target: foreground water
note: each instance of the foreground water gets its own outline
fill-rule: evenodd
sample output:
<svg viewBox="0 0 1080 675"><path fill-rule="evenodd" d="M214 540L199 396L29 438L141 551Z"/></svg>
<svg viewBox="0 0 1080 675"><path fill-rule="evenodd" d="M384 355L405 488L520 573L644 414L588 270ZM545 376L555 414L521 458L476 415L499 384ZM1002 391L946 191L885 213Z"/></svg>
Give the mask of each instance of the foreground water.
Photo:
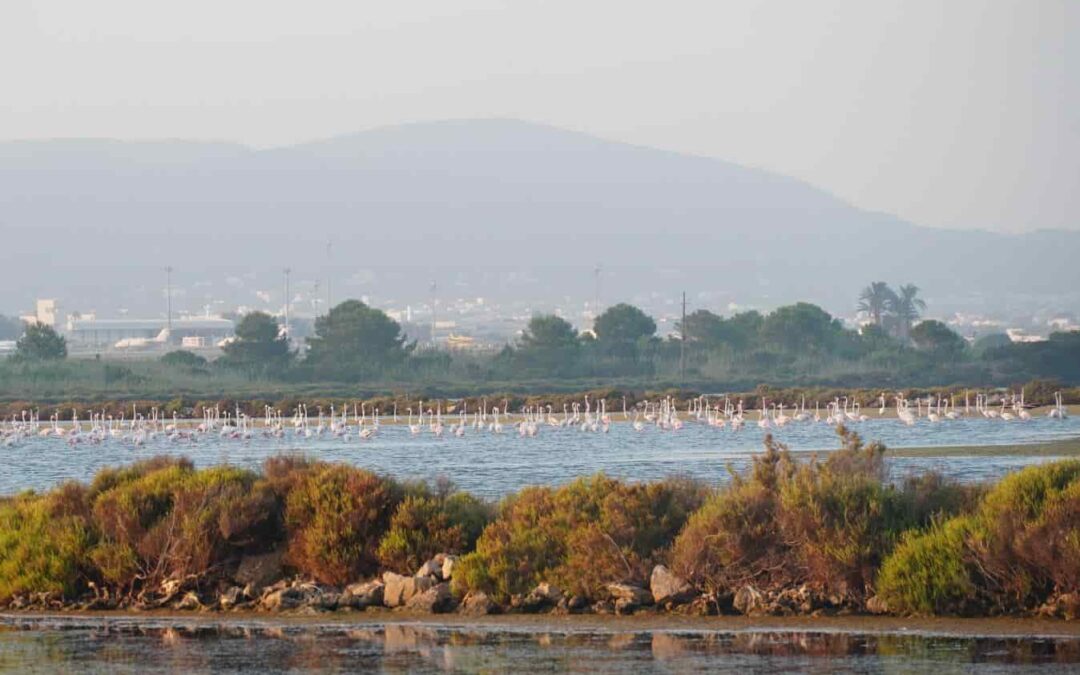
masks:
<svg viewBox="0 0 1080 675"><path fill-rule="evenodd" d="M833 673L924 672L1039 673L1074 672L1080 667L1080 640L1070 637L978 637L938 634L780 631L771 629L727 631L629 630L569 629L554 623L549 627L448 626L388 623L294 624L262 620L215 622L156 619L32 618L0 617L0 672L75 672L146 675L159 672L212 673L247 672L268 673L361 671L366 672L549 672L616 673L639 672L808 672Z"/></svg>
<svg viewBox="0 0 1080 675"><path fill-rule="evenodd" d="M639 432L626 423L613 424L608 434L542 426L535 437L521 437L510 427L501 435L469 428L462 438L447 434L437 437L427 431L413 436L405 425L384 425L373 438L344 440L327 434L308 438L288 432L282 439L257 432L248 440L223 438L214 433L174 441L161 434L139 446L120 438L72 444L57 438L29 438L11 447L0 447L0 495L30 489L47 489L67 479L86 480L103 466L123 464L160 454L185 455L201 466L225 462L256 469L266 458L282 452L298 451L320 459L346 462L401 477L432 479L445 475L461 488L487 497L497 497L529 485L563 483L578 476L601 471L613 476L632 479L655 479L679 473L718 483L728 478L727 467L744 468L752 454L761 452L764 432L751 422L741 432L722 430L700 423L688 423L678 431L666 431L650 426ZM890 447L1016 446L1080 436L1080 416L1063 420L997 421L974 418L932 423L924 421L909 427L894 419L872 419L852 426L866 439L880 440ZM989 456L897 457L890 462L895 478L932 467L964 481L998 478L1008 471L1047 459L1018 453ZM834 428L812 421L770 430L793 450L827 450L838 446Z"/></svg>

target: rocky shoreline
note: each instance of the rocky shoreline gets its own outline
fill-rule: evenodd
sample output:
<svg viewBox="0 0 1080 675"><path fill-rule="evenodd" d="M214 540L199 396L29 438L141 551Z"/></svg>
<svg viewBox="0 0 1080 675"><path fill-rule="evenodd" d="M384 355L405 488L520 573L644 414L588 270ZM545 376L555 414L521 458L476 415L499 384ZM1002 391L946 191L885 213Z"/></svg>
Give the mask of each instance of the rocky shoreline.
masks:
<svg viewBox="0 0 1080 675"><path fill-rule="evenodd" d="M663 565L654 566L647 587L623 583L609 583L600 599L567 593L552 583L540 583L527 594L514 596L502 604L484 592L470 591L459 597L451 587L458 556L440 553L409 576L387 571L379 577L338 587L300 578L281 578L281 553L270 553L244 558L230 584L213 591L201 590L171 579L134 597L117 596L96 588L82 598L65 598L55 593L35 593L13 596L0 610L31 613L52 612L152 612L157 611L306 616L384 610L416 616L451 614L469 618L493 615L540 615L649 616L781 618L897 617L877 595L861 600L849 595L825 594L804 585L796 588L760 589L749 584L725 593L702 593ZM1080 595L1060 594L1031 613L1007 615L1011 618L1075 621L1080 618ZM1002 617L968 617L982 620Z"/></svg>
<svg viewBox="0 0 1080 675"><path fill-rule="evenodd" d="M164 457L101 471L90 483L66 483L45 494L28 493L0 499L0 611L134 611L304 613L356 612L373 609L436 615L521 615L823 617L856 615L1080 618L1080 593L1076 573L1080 461L1064 460L1026 468L990 486L960 486L935 473L910 477L898 486L885 481L884 447L841 429L842 447L823 460L799 460L768 436L764 453L730 485L719 489L676 477L653 482L626 482L599 474L556 487L528 487L494 505L452 488L402 481L348 466L285 456L269 459L260 473L228 466L197 469L187 460Z"/></svg>

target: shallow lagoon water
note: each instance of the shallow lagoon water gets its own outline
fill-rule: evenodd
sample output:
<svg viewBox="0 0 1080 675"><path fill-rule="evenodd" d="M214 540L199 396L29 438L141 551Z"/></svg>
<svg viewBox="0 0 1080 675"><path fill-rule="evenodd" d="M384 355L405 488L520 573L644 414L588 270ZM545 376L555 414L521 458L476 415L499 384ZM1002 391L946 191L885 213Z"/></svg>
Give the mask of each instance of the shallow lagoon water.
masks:
<svg viewBox="0 0 1080 675"><path fill-rule="evenodd" d="M584 432L571 428L541 427L536 437L521 437L509 427L502 435L468 428L465 437L435 436L427 431L414 437L404 425L383 425L374 438L345 440L327 435L308 439L288 433L281 439L258 434L250 440L223 439L211 433L194 440L171 441L160 435L138 448L119 439L71 445L57 438L29 438L11 448L0 448L0 495L27 489L47 489L66 479L88 480L102 466L123 464L161 454L184 455L201 467L224 462L254 468L274 454L297 451L319 459L346 462L403 478L449 477L459 487L487 497L498 497L528 485L564 483L578 476L604 471L608 475L636 480L655 479L680 473L716 483L728 480L728 466L741 470L762 447L764 432L751 420L740 433L691 422L678 431L664 431L651 426L638 433L627 423L614 423L609 433ZM977 446L987 445L1012 446L1080 437L1080 416L1062 420L1036 418L1027 422L973 418L933 423L922 420L911 428L892 418L874 419L851 426L867 440L880 440L891 448ZM997 478L1012 470L1051 458L1016 454L971 457L957 456L893 457L889 468L896 479L931 467L965 482ZM800 423L773 430L774 436L794 450L831 450L839 444L833 428L821 423Z"/></svg>
<svg viewBox="0 0 1080 675"><path fill-rule="evenodd" d="M1074 637L986 636L876 632L857 626L851 631L763 629L737 630L648 630L612 623L611 629L569 628L559 623L527 627L373 622L358 615L355 622L293 623L271 619L235 619L59 616L46 617L0 616L0 672L74 672L151 675L164 672L207 673L380 672L397 673L486 672L681 673L685 672L952 673L1053 673L1080 672L1080 640ZM98 468L162 454L185 455L202 466L225 462L254 468L273 454L297 450L322 459L344 461L401 477L449 477L462 488L493 498L529 484L555 484L598 471L632 479L654 479L677 473L717 482L728 479L727 465L741 469L760 448L764 432L751 424L739 434L692 423L675 432L651 427L640 433L620 422L606 434L544 427L535 438L468 430L466 437L411 435L406 427L386 425L370 440L286 436L231 440L213 436L174 442L158 436L139 448L120 440L70 445L62 440L33 438L0 451L0 493L48 488L65 479L88 480ZM1080 436L1080 422L1072 418L1062 421L998 422L976 419L905 426L894 419L874 419L854 426L865 439L878 439L895 448L989 445L1014 446ZM1007 454L988 456L894 457L889 464L895 478L932 467L965 481L989 479L1048 457ZM794 450L826 450L838 446L834 429L822 424L799 424L773 430L775 436Z"/></svg>
<svg viewBox="0 0 1080 675"><path fill-rule="evenodd" d="M794 672L846 673L909 672L1055 673L1075 672L1080 665L1080 639L1059 637L976 637L893 632L875 633L773 630L709 631L564 629L555 623L525 630L492 626L374 623L293 624L266 619L213 622L141 618L32 618L0 617L0 672L75 672L148 675L161 672L216 673L247 672L272 673L310 672L550 672L615 673L638 672Z"/></svg>

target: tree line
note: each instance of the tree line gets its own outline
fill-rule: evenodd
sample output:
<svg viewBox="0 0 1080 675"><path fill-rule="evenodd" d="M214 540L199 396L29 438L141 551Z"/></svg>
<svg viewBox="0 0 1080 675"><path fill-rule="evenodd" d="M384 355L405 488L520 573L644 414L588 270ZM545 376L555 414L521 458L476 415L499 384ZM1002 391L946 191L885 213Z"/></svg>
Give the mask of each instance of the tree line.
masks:
<svg viewBox="0 0 1080 675"><path fill-rule="evenodd" d="M683 373L695 382L797 384L863 385L1016 382L1036 378L1056 378L1068 383L1080 382L1080 333L1053 333L1045 343L1014 344L1003 334L986 335L970 343L939 320L921 319L926 306L917 287L908 283L895 291L883 282L872 283L861 292L857 307L867 318L867 324L853 329L815 304L799 302L766 313L750 310L723 316L702 308L686 316L666 339L657 335L657 321L637 307L623 302L610 307L596 318L591 330L580 331L557 314L539 314L530 320L518 338L493 355L462 354L421 348L406 338L401 326L384 312L357 300L344 301L316 320L303 354L292 348L277 319L263 312L251 312L238 320L234 339L224 346L222 356L211 363L191 352L172 352L161 359L168 365L211 374L217 369L256 378L301 382L548 382L593 379L673 380ZM66 357L64 339L46 326L29 326L19 340L13 361L31 362Z"/></svg>

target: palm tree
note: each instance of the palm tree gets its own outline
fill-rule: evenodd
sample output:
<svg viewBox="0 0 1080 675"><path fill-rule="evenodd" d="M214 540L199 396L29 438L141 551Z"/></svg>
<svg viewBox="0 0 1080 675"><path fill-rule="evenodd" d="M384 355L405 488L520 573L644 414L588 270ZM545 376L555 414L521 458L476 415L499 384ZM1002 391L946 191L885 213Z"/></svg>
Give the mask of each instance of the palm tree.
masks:
<svg viewBox="0 0 1080 675"><path fill-rule="evenodd" d="M868 314L872 319L874 324L881 328L885 313L896 310L897 295L885 282L877 281L864 288L861 292L858 307L858 311Z"/></svg>
<svg viewBox="0 0 1080 675"><path fill-rule="evenodd" d="M919 289L915 284L907 284L900 287L896 299L895 312L902 338L906 340L909 336L910 330L914 322L920 318L922 312L926 307L925 301L918 297Z"/></svg>

